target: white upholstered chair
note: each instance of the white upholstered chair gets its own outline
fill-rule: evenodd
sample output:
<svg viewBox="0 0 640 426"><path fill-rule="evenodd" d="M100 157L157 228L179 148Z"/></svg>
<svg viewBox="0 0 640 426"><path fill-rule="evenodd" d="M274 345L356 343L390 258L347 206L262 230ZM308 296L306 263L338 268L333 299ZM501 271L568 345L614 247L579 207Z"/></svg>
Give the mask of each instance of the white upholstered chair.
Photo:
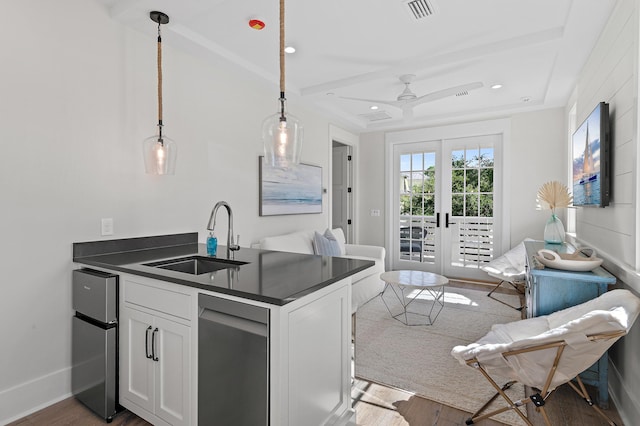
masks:
<svg viewBox="0 0 640 426"><path fill-rule="evenodd" d="M462 363L478 370L505 400L506 406L483 415L484 406L467 421L468 425L505 411L514 410L527 424L532 425L517 407L532 402L541 412L546 424L551 424L543 407L557 386L567 383L610 424L614 424L591 400L579 376L605 354L609 347L628 332L640 312L640 299L628 290L617 289L608 292L590 301L548 315L502 324L495 324L490 332L473 344L454 347L451 354ZM498 375L533 388L535 393L520 401L512 401L491 375Z"/></svg>

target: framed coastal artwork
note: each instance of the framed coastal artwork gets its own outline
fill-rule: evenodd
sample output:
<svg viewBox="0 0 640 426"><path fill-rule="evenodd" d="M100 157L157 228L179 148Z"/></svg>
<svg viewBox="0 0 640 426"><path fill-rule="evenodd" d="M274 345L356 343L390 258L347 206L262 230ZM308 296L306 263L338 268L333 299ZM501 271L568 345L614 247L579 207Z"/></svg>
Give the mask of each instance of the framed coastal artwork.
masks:
<svg viewBox="0 0 640 426"><path fill-rule="evenodd" d="M288 168L273 167L265 163L264 156L259 156L259 212L260 216L322 213L322 167L302 163Z"/></svg>

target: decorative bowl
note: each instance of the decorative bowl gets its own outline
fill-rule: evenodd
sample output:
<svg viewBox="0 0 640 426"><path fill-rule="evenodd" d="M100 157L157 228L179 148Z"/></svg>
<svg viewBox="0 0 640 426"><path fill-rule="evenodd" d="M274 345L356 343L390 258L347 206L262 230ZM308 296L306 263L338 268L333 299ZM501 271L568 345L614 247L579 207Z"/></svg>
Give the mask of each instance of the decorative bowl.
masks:
<svg viewBox="0 0 640 426"><path fill-rule="evenodd" d="M602 265L603 259L596 257L595 249L589 248L582 248L571 254L563 253L558 253L554 251L546 249L541 249L535 257L538 261L547 267L564 270L573 271L590 271ZM592 253L587 257L583 255L584 251L589 251Z"/></svg>

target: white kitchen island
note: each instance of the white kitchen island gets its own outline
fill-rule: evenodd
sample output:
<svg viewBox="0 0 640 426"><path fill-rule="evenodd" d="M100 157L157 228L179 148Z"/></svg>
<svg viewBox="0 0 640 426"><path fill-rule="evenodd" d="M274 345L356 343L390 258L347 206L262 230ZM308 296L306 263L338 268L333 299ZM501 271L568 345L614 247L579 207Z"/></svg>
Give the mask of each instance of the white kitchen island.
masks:
<svg viewBox="0 0 640 426"><path fill-rule="evenodd" d="M155 425L198 425L198 405L206 403L198 398L199 367L210 360L198 358L200 308L197 295L202 294L268 309L268 424L281 426L326 425L355 425L355 414L351 407L351 274L370 266L373 262L286 253L266 252L244 248L235 256L248 263L230 273L218 271L199 281L195 279L190 285L182 282L192 279L177 272L156 271L144 264L159 258L157 253L137 253L133 262L131 256L111 255L74 256L74 261L82 266L118 273L120 277L120 384L120 404ZM259 296L243 297L247 287L242 285L262 274L270 274L270 278L263 277L257 287L253 283L249 287L261 289ZM203 246L197 244L190 249L181 248L174 253L163 252L161 256L172 257L192 254L202 255ZM232 380L207 377L222 388L235 385ZM265 253L271 261L265 266ZM243 404L253 404L249 398ZM294 281L307 282L298 285Z"/></svg>

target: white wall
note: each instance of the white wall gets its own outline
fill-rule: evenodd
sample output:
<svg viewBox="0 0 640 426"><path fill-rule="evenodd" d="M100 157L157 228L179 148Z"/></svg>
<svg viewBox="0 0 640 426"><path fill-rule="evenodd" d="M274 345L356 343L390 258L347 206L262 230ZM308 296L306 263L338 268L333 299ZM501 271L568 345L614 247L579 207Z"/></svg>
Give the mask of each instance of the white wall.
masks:
<svg viewBox="0 0 640 426"><path fill-rule="evenodd" d="M179 144L176 176L145 175L140 143L156 132L156 29L151 22L148 34L134 32L113 21L97 2L82 0L49 1L25 0L3 3L3 23L0 27L2 62L0 69L0 128L2 132L0 163L0 257L2 261L0 312L0 424L69 395L71 300L70 294L71 242L198 231L202 240L211 209L217 200L227 200L234 209L234 226L244 248L261 237L309 227L321 229L328 225L327 196L323 214L258 218L258 156L262 153L261 121L275 112L278 89L227 65L208 63L171 48L168 31L163 32L164 118L166 134ZM289 108L306 126L302 161L323 166L324 187L328 186L329 120L290 102ZM100 218L114 218L114 237L100 237ZM220 218L219 227L226 227L226 218Z"/></svg>
<svg viewBox="0 0 640 426"><path fill-rule="evenodd" d="M636 270L640 266L638 262L637 217L637 112L638 80L637 67L638 32L636 0L627 0L618 4L580 75L568 107L576 106L576 121L580 124L601 100L609 103L612 134L612 194L610 206L603 208L577 208L576 232L578 240L589 245L598 247L601 253L606 254L616 262Z"/></svg>
<svg viewBox="0 0 640 426"><path fill-rule="evenodd" d="M629 288L640 295L640 252L640 241L638 237L640 190L638 139L638 56L640 32L638 24L639 0L623 0L618 3L580 75L575 89L567 107L567 116L575 105L577 124L581 123L599 101L609 102L612 131L612 196L610 206L603 208L577 208L576 240L580 243L594 246L605 261L603 266L618 277L618 286ZM640 357L637 352L640 345L640 322L637 321L627 336L613 346L609 353L609 385L612 396L625 424L636 424L640 416Z"/></svg>
<svg viewBox="0 0 640 426"><path fill-rule="evenodd" d="M527 237L542 240L545 225L550 216L550 211L536 210L536 197L538 189L546 182L556 180L562 182L566 181L566 135L564 119L564 110L559 108L523 114L512 115L511 144L509 152L510 172L506 178L510 180L510 193L508 198L509 202L511 225L510 239L512 247ZM566 212L558 210L558 214L564 220Z"/></svg>
<svg viewBox="0 0 640 426"><path fill-rule="evenodd" d="M358 179L360 184L357 188L356 196L360 207L359 214L356 222L360 244L385 246L385 184L386 180L385 167L385 132L379 132L360 134L359 164ZM381 211L381 216L370 216L372 209Z"/></svg>

